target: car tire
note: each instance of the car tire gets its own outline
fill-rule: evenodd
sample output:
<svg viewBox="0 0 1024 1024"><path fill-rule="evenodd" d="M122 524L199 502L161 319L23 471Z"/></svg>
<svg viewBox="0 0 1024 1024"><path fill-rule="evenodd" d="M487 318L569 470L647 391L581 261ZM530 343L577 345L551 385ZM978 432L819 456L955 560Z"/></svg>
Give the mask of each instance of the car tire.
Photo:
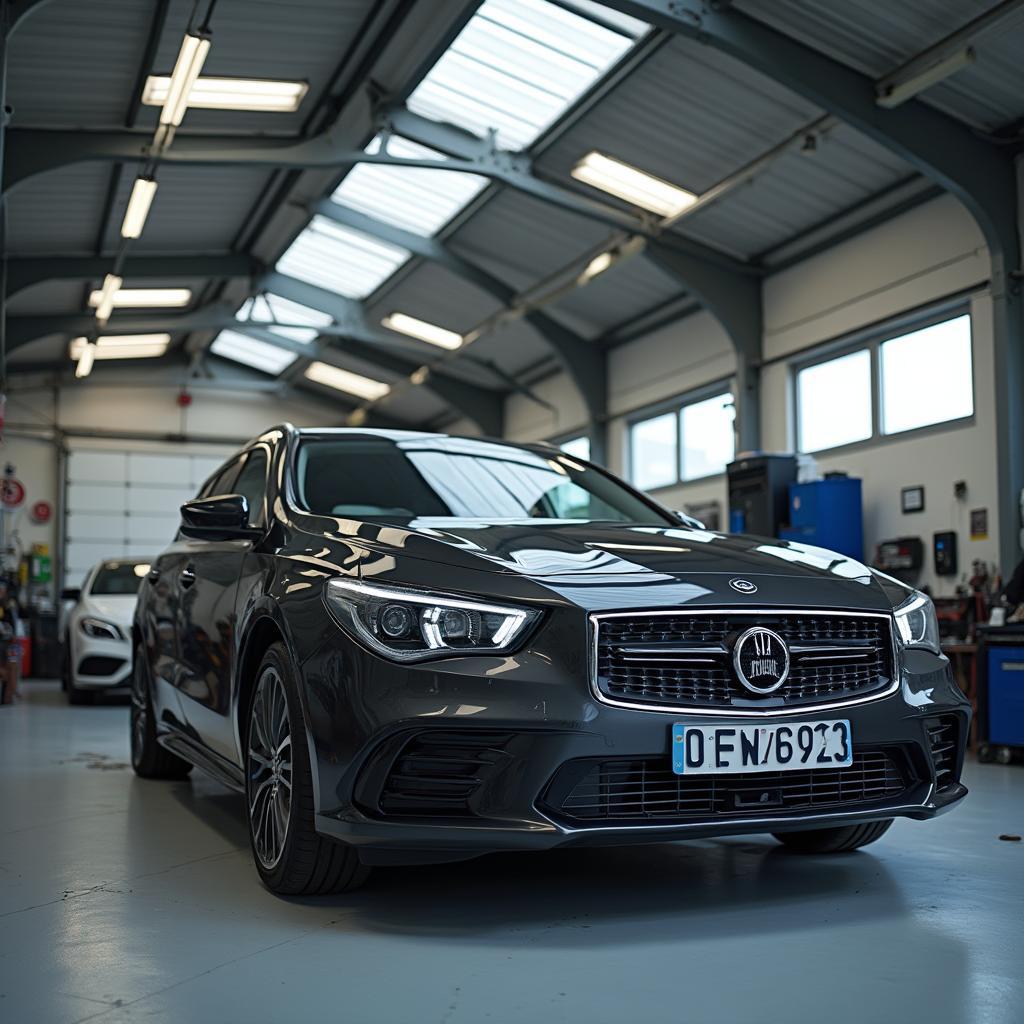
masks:
<svg viewBox="0 0 1024 1024"><path fill-rule="evenodd" d="M773 833L774 837L789 849L795 852L809 854L824 854L850 852L872 843L885 834L893 823L893 818L863 824L836 828L780 833Z"/></svg>
<svg viewBox="0 0 1024 1024"><path fill-rule="evenodd" d="M134 653L132 674L130 722L131 763L136 775L148 779L183 780L193 768L191 764L160 745L157 739L153 706L148 677L148 667L143 649L137 648Z"/></svg>
<svg viewBox="0 0 1024 1024"><path fill-rule="evenodd" d="M319 834L315 829L313 785L297 685L284 644L272 644L261 661L246 722L245 741L246 804L253 858L262 881L271 891L283 895L310 895L352 891L364 882L369 873L352 847Z"/></svg>

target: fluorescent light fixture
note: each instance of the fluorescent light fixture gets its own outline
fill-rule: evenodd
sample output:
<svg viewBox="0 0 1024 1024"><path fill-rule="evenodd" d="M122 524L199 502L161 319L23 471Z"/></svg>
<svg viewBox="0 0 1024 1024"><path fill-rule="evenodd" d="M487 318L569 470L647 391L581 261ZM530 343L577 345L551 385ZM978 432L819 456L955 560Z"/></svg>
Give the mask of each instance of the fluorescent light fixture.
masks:
<svg viewBox="0 0 1024 1024"><path fill-rule="evenodd" d="M612 251L607 251L601 253L590 261L584 270L579 276L577 280L578 284L583 285L605 271L613 264L615 257Z"/></svg>
<svg viewBox="0 0 1024 1024"><path fill-rule="evenodd" d="M184 114L190 102L190 94L195 83L199 76L211 45L210 40L194 34L185 34L172 74L168 80L159 120L159 124L176 127L181 124Z"/></svg>
<svg viewBox="0 0 1024 1024"><path fill-rule="evenodd" d="M84 378L88 376L92 369L95 356L96 346L90 343L84 338L75 339L75 342L81 342L82 346L79 351L77 358L77 364L75 374L76 378Z"/></svg>
<svg viewBox="0 0 1024 1024"><path fill-rule="evenodd" d="M215 77L200 77L195 80L187 97L187 107L287 113L297 110L308 90L308 83L300 81ZM166 103L172 79L166 76L148 76L143 91L142 102L147 105L160 106Z"/></svg>
<svg viewBox="0 0 1024 1024"><path fill-rule="evenodd" d="M975 60L975 50L968 46L949 55L924 68L920 71L900 80L899 71L882 79L876 86L876 104L884 108L893 108L901 104L960 70L972 64Z"/></svg>
<svg viewBox="0 0 1024 1024"><path fill-rule="evenodd" d="M71 359L80 361L84 354L91 350L90 365L93 359L101 360L147 358L158 357L164 354L171 340L171 335L166 333L100 336L93 344L83 337L75 338L70 345L69 354Z"/></svg>
<svg viewBox="0 0 1024 1024"><path fill-rule="evenodd" d="M383 318L381 322L383 326L393 331L407 335L436 346L449 350L459 349L463 343L463 336L458 333L400 312L393 312Z"/></svg>
<svg viewBox="0 0 1024 1024"><path fill-rule="evenodd" d="M369 401L374 401L383 397L389 393L391 387L386 383L368 378L361 375L327 363L315 361L305 371L306 378L316 383L352 394Z"/></svg>
<svg viewBox="0 0 1024 1024"><path fill-rule="evenodd" d="M696 202L698 197L694 193L649 174L618 160L592 150L578 162L571 172L572 177L635 205L665 217L670 217L678 214Z"/></svg>
<svg viewBox="0 0 1024 1024"><path fill-rule="evenodd" d="M238 362L274 376L278 375L290 366L299 356L294 352L271 342L232 330L224 330L214 340L210 348L211 352L218 356Z"/></svg>
<svg viewBox="0 0 1024 1024"><path fill-rule="evenodd" d="M133 186L121 228L122 238L136 239L141 236L157 187L157 182L153 179L137 177Z"/></svg>
<svg viewBox="0 0 1024 1024"><path fill-rule="evenodd" d="M115 295L121 288L123 281L122 277L112 274L107 274L99 293L96 304L96 318L101 323L106 323L114 307Z"/></svg>
<svg viewBox="0 0 1024 1024"><path fill-rule="evenodd" d="M180 308L189 304L192 294L189 288L120 288L113 294L112 308ZM101 290L93 290L89 298L89 306L96 308L100 303L102 294Z"/></svg>

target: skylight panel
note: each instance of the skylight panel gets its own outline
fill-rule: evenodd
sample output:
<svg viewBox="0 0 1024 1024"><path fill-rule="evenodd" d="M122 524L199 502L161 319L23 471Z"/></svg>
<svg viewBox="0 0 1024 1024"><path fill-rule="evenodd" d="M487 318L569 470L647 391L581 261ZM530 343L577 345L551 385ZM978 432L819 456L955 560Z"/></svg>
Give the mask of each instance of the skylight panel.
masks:
<svg viewBox="0 0 1024 1024"><path fill-rule="evenodd" d="M274 294L262 294L246 301L236 314L236 319L241 322L250 321L260 322L275 321L282 324L297 325L308 324L308 327L294 326L268 326L266 329L280 336L304 343L309 343L315 340L320 332L318 328L326 326L334 322L331 315Z"/></svg>
<svg viewBox="0 0 1024 1024"><path fill-rule="evenodd" d="M337 224L322 216L315 216L307 227L296 239L277 263L276 270L306 282L354 299L364 299L409 259L411 254L403 248L379 241Z"/></svg>
<svg viewBox="0 0 1024 1024"><path fill-rule="evenodd" d="M486 0L406 101L409 108L431 119L453 123L482 136L494 128L502 148L525 149L632 46L635 38L627 32L612 29L545 0Z"/></svg>
<svg viewBox="0 0 1024 1024"><path fill-rule="evenodd" d="M243 364L272 375L278 375L295 361L298 357L295 353L266 341L233 331L227 330L221 332L212 343L211 350L214 354Z"/></svg>
<svg viewBox="0 0 1024 1024"><path fill-rule="evenodd" d="M394 167L368 163L355 165L332 195L333 200L389 224L426 236L433 235L470 202L488 184L484 177L459 172L402 166ZM443 154L403 138L391 136L386 144L389 155L401 158L443 159ZM381 136L376 136L366 148L366 153L375 154L381 151Z"/></svg>

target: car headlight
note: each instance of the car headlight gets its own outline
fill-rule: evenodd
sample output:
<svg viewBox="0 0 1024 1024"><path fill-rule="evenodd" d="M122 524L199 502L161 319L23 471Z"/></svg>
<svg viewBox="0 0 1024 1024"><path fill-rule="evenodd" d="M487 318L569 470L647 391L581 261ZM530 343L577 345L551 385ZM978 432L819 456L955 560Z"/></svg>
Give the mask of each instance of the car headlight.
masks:
<svg viewBox="0 0 1024 1024"><path fill-rule="evenodd" d="M344 628L376 652L396 661L413 661L467 654L503 653L513 649L540 617L537 610L493 604L485 601L337 578L328 581L324 591L326 603Z"/></svg>
<svg viewBox="0 0 1024 1024"><path fill-rule="evenodd" d="M120 640L124 638L122 631L116 625L97 618L85 617L79 622L79 627L84 634L92 638L110 640Z"/></svg>
<svg viewBox="0 0 1024 1024"><path fill-rule="evenodd" d="M899 643L905 648L918 648L928 650L940 654L939 630L934 605L930 598L921 592L915 591L910 598L894 611Z"/></svg>

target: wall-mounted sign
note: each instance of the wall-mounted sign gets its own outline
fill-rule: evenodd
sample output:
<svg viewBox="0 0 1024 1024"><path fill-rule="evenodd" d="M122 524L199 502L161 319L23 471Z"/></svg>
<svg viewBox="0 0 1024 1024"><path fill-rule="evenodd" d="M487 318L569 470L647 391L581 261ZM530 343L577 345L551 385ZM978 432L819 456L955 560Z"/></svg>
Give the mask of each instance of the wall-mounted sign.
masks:
<svg viewBox="0 0 1024 1024"><path fill-rule="evenodd" d="M925 503L925 490L923 485L915 485L902 488L901 493L901 511L904 513L914 513L924 511Z"/></svg>
<svg viewBox="0 0 1024 1024"><path fill-rule="evenodd" d="M12 476L5 476L0 484L0 503L6 509L14 509L19 507L23 504L26 494L24 486L20 481Z"/></svg>
<svg viewBox="0 0 1024 1024"><path fill-rule="evenodd" d="M988 540L988 511L986 507L980 509L975 509L970 511L970 539L973 541Z"/></svg>
<svg viewBox="0 0 1024 1024"><path fill-rule="evenodd" d="M49 523L52 517L52 507L50 503L46 501L37 501L31 507L29 514L33 523L41 525Z"/></svg>

